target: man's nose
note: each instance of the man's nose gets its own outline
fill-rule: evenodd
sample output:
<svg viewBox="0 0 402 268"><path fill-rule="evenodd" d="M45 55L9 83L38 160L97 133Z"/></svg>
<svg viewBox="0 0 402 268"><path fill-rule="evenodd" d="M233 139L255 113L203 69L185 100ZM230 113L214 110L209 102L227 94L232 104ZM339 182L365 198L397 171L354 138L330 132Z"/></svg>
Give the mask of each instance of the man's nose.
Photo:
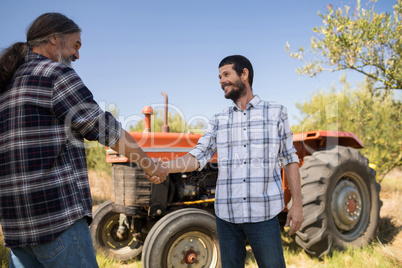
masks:
<svg viewBox="0 0 402 268"><path fill-rule="evenodd" d="M75 60L79 59L79 51L76 51L74 54Z"/></svg>

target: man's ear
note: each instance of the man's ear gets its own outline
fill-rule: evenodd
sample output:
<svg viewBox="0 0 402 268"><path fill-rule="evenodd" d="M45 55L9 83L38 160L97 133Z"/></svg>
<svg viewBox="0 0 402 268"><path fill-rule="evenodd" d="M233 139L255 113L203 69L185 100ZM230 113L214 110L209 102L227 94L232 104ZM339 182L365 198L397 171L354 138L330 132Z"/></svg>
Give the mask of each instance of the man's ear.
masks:
<svg viewBox="0 0 402 268"><path fill-rule="evenodd" d="M244 68L241 74L241 80L244 82L248 81L249 74L249 70L246 68Z"/></svg>
<svg viewBox="0 0 402 268"><path fill-rule="evenodd" d="M49 42L54 45L58 44L57 43L57 37L58 39L57 35L53 35L49 37Z"/></svg>

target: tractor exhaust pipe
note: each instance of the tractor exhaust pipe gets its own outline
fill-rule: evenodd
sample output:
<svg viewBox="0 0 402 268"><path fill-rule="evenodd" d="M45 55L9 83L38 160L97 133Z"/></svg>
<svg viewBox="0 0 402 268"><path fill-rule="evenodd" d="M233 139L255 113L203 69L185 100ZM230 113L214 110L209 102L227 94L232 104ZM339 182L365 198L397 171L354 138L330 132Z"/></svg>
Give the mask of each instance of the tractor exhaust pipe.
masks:
<svg viewBox="0 0 402 268"><path fill-rule="evenodd" d="M168 124L168 98L166 93L162 91L161 93L164 97L165 99L164 116L163 124L162 128L162 132L170 132L170 130Z"/></svg>
<svg viewBox="0 0 402 268"><path fill-rule="evenodd" d="M143 109L142 113L145 115L145 125L144 132L151 132L151 115L153 115L153 109L149 106L145 106Z"/></svg>

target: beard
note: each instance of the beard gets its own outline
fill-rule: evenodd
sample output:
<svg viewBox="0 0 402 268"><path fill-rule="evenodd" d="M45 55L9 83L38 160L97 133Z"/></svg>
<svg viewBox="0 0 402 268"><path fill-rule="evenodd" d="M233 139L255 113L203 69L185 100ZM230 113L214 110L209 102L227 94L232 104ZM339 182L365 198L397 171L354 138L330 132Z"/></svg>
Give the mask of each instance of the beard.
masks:
<svg viewBox="0 0 402 268"><path fill-rule="evenodd" d="M71 55L66 57L67 56L63 56L62 51L66 49L66 42L67 41L63 40L62 41L58 48L57 55L56 53L57 58L57 62L65 64L70 67L71 67L72 60L73 61L77 60L76 59L75 55Z"/></svg>
<svg viewBox="0 0 402 268"><path fill-rule="evenodd" d="M68 57L63 57L61 53L62 52L57 52L57 62L65 64L70 67L71 67L71 62L74 61L75 56L73 55L72 55Z"/></svg>
<svg viewBox="0 0 402 268"><path fill-rule="evenodd" d="M232 101L236 103L240 97L244 96L246 93L246 89L245 85L241 80L237 80L234 84L231 83L223 85L222 88L223 88L228 85L232 86L232 90L226 94L225 93L225 98L227 99L231 99Z"/></svg>

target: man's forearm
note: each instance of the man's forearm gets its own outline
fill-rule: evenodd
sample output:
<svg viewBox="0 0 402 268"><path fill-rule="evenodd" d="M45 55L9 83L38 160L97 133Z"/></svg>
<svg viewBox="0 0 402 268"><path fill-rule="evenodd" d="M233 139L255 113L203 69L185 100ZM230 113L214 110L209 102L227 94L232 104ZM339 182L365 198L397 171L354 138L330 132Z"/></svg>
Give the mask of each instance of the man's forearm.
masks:
<svg viewBox="0 0 402 268"><path fill-rule="evenodd" d="M285 226L290 226L289 235L293 235L295 233L301 228L303 221L302 197L301 190L301 183L299 170L298 163L291 163L284 167L286 177L290 188L292 199L292 205L288 212L287 218Z"/></svg>
<svg viewBox="0 0 402 268"><path fill-rule="evenodd" d="M187 154L177 159L165 162L165 166L167 166L169 173L190 172L195 170L199 168L199 162L195 157L190 154Z"/></svg>
<svg viewBox="0 0 402 268"><path fill-rule="evenodd" d="M302 206L301 182L298 163L290 163L284 167L286 177L290 188L292 199L292 205L296 204L297 205Z"/></svg>
<svg viewBox="0 0 402 268"><path fill-rule="evenodd" d="M110 147L116 151L120 154L128 158L132 162L133 162L139 166L143 169L145 173L150 174L154 171L156 167L152 160L148 157L130 134L124 130L122 130L122 135L118 142L113 146Z"/></svg>

